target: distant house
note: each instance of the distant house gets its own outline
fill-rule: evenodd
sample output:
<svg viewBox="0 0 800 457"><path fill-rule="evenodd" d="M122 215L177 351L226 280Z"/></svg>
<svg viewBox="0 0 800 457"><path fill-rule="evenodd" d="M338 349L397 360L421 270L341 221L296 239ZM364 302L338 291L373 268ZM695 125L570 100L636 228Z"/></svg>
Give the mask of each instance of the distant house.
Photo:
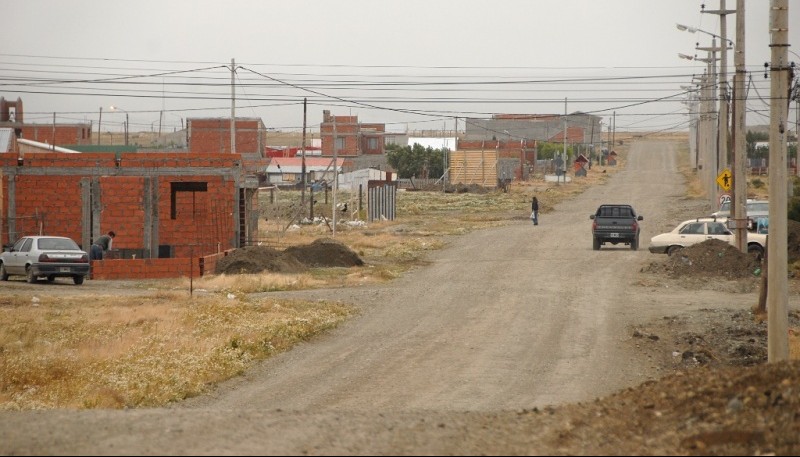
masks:
<svg viewBox="0 0 800 457"><path fill-rule="evenodd" d="M286 186L302 185L303 177L303 161L302 157L273 157L263 171L266 177L265 184L270 185ZM324 157L306 157L305 161L306 183L309 184L322 181L332 183L334 175L334 169L341 173L345 160L342 158L337 158L335 167L332 158Z"/></svg>
<svg viewBox="0 0 800 457"><path fill-rule="evenodd" d="M323 156L334 156L334 144L337 156L352 157L367 155L374 155L383 156L385 152L385 124L359 122L357 116L332 116L329 110L323 110L323 121L320 125L321 147Z"/></svg>

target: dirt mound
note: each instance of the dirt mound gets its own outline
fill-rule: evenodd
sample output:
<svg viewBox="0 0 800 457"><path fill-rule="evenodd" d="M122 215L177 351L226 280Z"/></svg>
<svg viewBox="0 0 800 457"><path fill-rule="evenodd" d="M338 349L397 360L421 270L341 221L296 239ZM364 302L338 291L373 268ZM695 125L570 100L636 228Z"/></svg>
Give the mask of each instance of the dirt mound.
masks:
<svg viewBox="0 0 800 457"><path fill-rule="evenodd" d="M666 274L674 278L685 276L719 277L730 279L738 279L756 276L760 275L762 266L760 261L750 254L743 253L727 242L715 239L710 239L701 243L684 248L660 262L653 262L642 270L645 272Z"/></svg>
<svg viewBox="0 0 800 457"><path fill-rule="evenodd" d="M361 266L364 262L351 250L337 241L330 239L318 239L308 245L302 246L293 246L286 249L285 254L290 255L306 266L313 267L346 267Z"/></svg>
<svg viewBox="0 0 800 457"><path fill-rule="evenodd" d="M226 256L217 262L215 274L252 274L267 271L279 273L300 273L312 267L348 267L364 265L362 259L346 246L332 239L319 239L308 245L290 247L283 251L265 246L250 246L234 250Z"/></svg>

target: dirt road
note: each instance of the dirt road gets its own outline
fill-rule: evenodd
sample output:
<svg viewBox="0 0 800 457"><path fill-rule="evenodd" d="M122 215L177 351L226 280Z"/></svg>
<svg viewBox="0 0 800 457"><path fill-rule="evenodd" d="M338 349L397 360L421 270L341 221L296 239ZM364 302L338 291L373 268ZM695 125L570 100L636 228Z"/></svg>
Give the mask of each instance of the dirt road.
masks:
<svg viewBox="0 0 800 457"><path fill-rule="evenodd" d="M551 449L542 438L556 420L530 411L547 411L549 405L588 401L660 376L658 365L635 349L631 341L631 325L685 309L713 297L729 306L741 306L753 296L709 291L665 291L636 285L636 274L655 256L646 250L650 236L665 230L682 210L683 178L678 172L673 144L648 141L632 145L626 168L607 182L541 216L538 227L523 218L511 225L452 238L450 247L430 255L431 264L379 288L295 292L291 295L358 302L364 313L324 336L298 347L219 387L214 393L170 408L121 411L117 410L0 412L0 453L5 455L50 454L221 455L349 454L524 454L579 453L579 449ZM589 215L601 203L631 203L644 217L640 251L621 245L592 250Z"/></svg>

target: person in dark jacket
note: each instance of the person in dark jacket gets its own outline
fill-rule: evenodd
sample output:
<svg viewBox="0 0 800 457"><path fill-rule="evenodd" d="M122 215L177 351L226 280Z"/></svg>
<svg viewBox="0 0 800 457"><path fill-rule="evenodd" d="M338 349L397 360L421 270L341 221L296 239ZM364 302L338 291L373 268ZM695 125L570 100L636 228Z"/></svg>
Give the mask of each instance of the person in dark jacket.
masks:
<svg viewBox="0 0 800 457"><path fill-rule="evenodd" d="M115 236L115 231L109 231L108 233L99 237L95 241L92 245L90 251L90 260L103 260L104 253L112 248L112 243Z"/></svg>
<svg viewBox="0 0 800 457"><path fill-rule="evenodd" d="M531 209L532 209L531 216L532 221L534 225L538 225L538 221L539 205L538 200L536 196L534 196L532 200L532 204Z"/></svg>

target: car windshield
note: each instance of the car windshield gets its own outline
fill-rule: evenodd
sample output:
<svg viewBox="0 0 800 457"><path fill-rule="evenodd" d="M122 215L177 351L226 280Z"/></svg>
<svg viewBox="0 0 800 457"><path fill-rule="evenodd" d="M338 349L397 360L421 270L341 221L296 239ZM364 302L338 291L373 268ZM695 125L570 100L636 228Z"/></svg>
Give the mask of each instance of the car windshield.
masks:
<svg viewBox="0 0 800 457"><path fill-rule="evenodd" d="M37 245L39 250L78 250L80 249L76 243L73 240L65 238L40 238Z"/></svg>

